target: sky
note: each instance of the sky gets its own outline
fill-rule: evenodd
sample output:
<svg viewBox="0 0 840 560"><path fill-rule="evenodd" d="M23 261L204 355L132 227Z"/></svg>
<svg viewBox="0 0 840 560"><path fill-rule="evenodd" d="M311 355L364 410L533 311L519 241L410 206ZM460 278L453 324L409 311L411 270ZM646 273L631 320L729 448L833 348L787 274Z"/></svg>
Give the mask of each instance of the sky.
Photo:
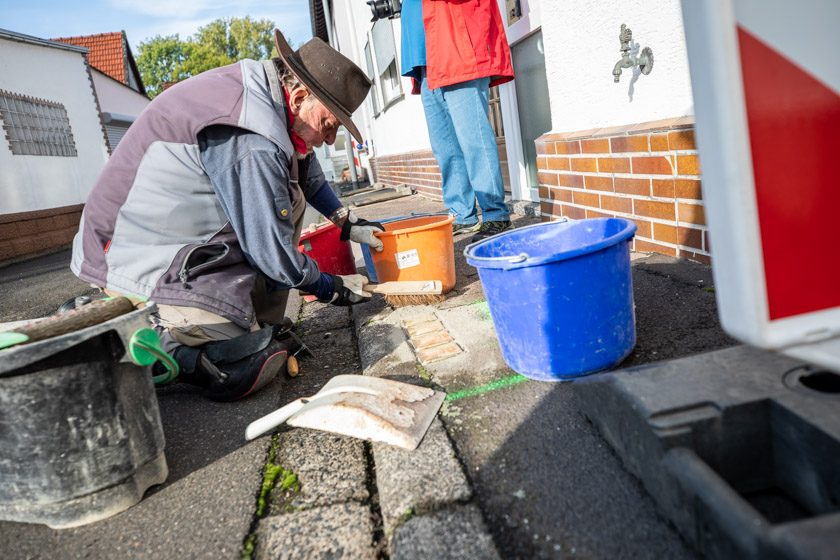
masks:
<svg viewBox="0 0 840 560"><path fill-rule="evenodd" d="M0 28L41 38L46 38L86 35L124 30L136 57L140 43L157 35L179 34L182 39L194 34L199 27L219 18L240 17L249 16L253 19L270 19L294 45L298 45L312 37L308 0L0 0Z"/></svg>

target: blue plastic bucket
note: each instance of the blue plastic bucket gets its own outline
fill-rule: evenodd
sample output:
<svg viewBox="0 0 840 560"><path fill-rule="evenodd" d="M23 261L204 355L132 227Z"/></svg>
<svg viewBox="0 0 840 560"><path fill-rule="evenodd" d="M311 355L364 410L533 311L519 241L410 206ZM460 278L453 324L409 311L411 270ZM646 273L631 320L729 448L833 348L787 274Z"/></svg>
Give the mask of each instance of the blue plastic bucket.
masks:
<svg viewBox="0 0 840 560"><path fill-rule="evenodd" d="M373 283L378 283L378 278L372 258L369 245L363 242L360 246L366 269L369 280ZM439 215L444 215L447 213L412 213L406 216L393 217L379 220L374 220L383 224L395 221L417 217L421 217Z"/></svg>
<svg viewBox="0 0 840 560"><path fill-rule="evenodd" d="M613 367L622 361L635 346L635 324L629 244L637 228L633 222L618 217L564 222L549 222L512 230L468 246L464 251L468 263L477 268L505 360L512 369L530 378L540 380L559 380L577 377Z"/></svg>

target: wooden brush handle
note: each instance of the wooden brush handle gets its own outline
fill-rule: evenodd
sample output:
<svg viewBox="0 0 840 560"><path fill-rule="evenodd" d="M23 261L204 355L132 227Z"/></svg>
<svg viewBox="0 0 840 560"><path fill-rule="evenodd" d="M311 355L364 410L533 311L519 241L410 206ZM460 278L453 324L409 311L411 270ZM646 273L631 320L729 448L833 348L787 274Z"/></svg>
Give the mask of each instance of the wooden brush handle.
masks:
<svg viewBox="0 0 840 560"><path fill-rule="evenodd" d="M113 299L95 301L60 315L51 316L14 329L13 331L27 336L30 342L38 341L72 332L107 321L116 317L133 311L134 307L130 300L124 297L111 298Z"/></svg>
<svg viewBox="0 0 840 560"><path fill-rule="evenodd" d="M440 281L392 281L379 284L367 284L362 288L366 291L386 296L417 295L433 295L442 293L442 285Z"/></svg>

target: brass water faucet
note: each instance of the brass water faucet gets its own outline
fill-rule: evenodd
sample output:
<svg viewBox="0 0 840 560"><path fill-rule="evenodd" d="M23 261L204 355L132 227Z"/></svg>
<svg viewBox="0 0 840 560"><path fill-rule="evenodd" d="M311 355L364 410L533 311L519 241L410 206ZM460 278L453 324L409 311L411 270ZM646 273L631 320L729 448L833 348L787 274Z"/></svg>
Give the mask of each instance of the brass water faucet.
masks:
<svg viewBox="0 0 840 560"><path fill-rule="evenodd" d="M632 68L638 65L642 74L647 75L651 72L653 65L654 59L651 47L645 47L638 58L629 54L632 37L632 31L624 24L622 24L619 38L621 45L622 58L616 63L613 70L614 82L618 83L622 72L622 68Z"/></svg>

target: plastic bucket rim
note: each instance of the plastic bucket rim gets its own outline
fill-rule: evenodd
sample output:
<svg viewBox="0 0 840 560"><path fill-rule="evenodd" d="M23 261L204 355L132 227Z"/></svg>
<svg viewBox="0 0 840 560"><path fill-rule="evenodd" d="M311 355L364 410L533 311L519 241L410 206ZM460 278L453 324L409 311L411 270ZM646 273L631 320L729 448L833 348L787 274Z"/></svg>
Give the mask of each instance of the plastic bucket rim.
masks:
<svg viewBox="0 0 840 560"><path fill-rule="evenodd" d="M441 215L440 217L444 219L420 226L410 227L410 228L391 231L377 232L373 233L377 237L389 237L401 235L405 235L424 231L453 223L455 218L450 215ZM405 219L414 219L428 217L438 217L435 215L431 215L429 216L415 216ZM392 224L401 221L399 220L387 222Z"/></svg>
<svg viewBox="0 0 840 560"><path fill-rule="evenodd" d="M415 218L445 216L450 215L445 212L443 213L412 213L408 215L372 220L383 224L396 222L402 220L406 220ZM369 245L365 243L360 243L361 246L365 247L369 247Z"/></svg>
<svg viewBox="0 0 840 560"><path fill-rule="evenodd" d="M318 226L317 225L315 231L304 231L299 238L299 242L315 237L329 231L334 228L339 229L333 222L327 222L323 224Z"/></svg>
<svg viewBox="0 0 840 560"><path fill-rule="evenodd" d="M526 267L537 266L563 260L567 260L596 252L633 237L637 230L637 226L633 221L619 217L611 218L591 218L584 220L567 220L540 223L510 230L498 235L502 236L532 228L547 227L561 223L570 224L576 222L618 220L625 222L625 227L620 231L595 243L548 256L533 258L524 252L514 255L503 257L477 257L471 253L483 244L492 241L496 236L481 240L466 247L463 252L469 264L476 268L496 268L513 269Z"/></svg>

